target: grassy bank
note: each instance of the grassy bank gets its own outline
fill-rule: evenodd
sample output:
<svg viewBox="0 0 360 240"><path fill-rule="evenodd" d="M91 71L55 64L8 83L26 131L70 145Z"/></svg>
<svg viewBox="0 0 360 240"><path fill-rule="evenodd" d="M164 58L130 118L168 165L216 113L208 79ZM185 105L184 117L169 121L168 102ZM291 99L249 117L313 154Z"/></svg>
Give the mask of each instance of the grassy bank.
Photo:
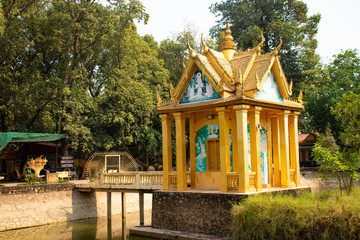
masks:
<svg viewBox="0 0 360 240"><path fill-rule="evenodd" d="M301 196L295 197L287 195L278 195L274 196L261 194L250 197L244 201L234 206L233 211L234 216L233 225L233 234L236 239L360 239L360 189L356 188L350 196L343 196L341 199L338 192L324 191L315 194L309 193L303 193Z"/></svg>

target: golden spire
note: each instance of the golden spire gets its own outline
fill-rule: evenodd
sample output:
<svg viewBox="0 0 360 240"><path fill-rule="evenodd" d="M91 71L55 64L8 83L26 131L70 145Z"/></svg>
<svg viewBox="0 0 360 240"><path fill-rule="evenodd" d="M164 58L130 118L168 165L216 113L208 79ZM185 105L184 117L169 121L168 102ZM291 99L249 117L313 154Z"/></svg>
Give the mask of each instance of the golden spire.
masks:
<svg viewBox="0 0 360 240"><path fill-rule="evenodd" d="M231 34L231 31L229 25L229 21L227 21L226 26L225 35L223 39L223 41L220 47L221 47L222 50L224 55L229 62L232 58L235 52L236 46L234 42L233 43L233 38Z"/></svg>
<svg viewBox="0 0 360 240"><path fill-rule="evenodd" d="M225 37L224 35L223 41L221 45L221 48L222 50L231 49L235 50L236 46L234 42L233 43L233 38L231 34L231 31L229 26L229 22L228 20L226 24Z"/></svg>
<svg viewBox="0 0 360 240"><path fill-rule="evenodd" d="M205 55L208 51L209 50L205 42L204 43L203 34L201 34L201 41L204 49L204 53Z"/></svg>
<svg viewBox="0 0 360 240"><path fill-rule="evenodd" d="M170 80L170 92L171 98L173 98L175 93L175 89Z"/></svg>
<svg viewBox="0 0 360 240"><path fill-rule="evenodd" d="M162 105L162 101L160 96L159 95L157 91L157 105L158 107Z"/></svg>
<svg viewBox="0 0 360 240"><path fill-rule="evenodd" d="M280 37L280 43L279 44L274 51L274 54L277 55L278 55L278 51L279 51L281 47L283 42L282 41L282 37Z"/></svg>
<svg viewBox="0 0 360 240"><path fill-rule="evenodd" d="M264 41L264 36L262 32L261 33L261 38L262 38L261 42L257 45L256 49L257 53L260 53L262 45L263 45Z"/></svg>
<svg viewBox="0 0 360 240"><path fill-rule="evenodd" d="M303 104L302 98L303 100L303 94L302 90L301 90L298 97L298 102L301 104Z"/></svg>
<svg viewBox="0 0 360 240"><path fill-rule="evenodd" d="M195 51L191 48L189 40L188 41L188 48L190 52L191 56L191 57L195 57L197 55L193 52Z"/></svg>

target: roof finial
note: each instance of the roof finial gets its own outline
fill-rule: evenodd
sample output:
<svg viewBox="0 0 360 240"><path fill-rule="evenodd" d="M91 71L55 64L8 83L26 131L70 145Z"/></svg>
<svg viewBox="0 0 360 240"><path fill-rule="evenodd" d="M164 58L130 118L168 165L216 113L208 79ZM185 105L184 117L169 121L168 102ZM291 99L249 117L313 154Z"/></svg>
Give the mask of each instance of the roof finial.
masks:
<svg viewBox="0 0 360 240"><path fill-rule="evenodd" d="M301 90L298 97L298 102L301 104L303 104L302 98L303 100L303 94L302 90Z"/></svg>
<svg viewBox="0 0 360 240"><path fill-rule="evenodd" d="M265 41L263 33L261 31L261 36L262 40L261 41L257 46L256 50L259 54L260 53L262 45L264 44L264 39Z"/></svg>
<svg viewBox="0 0 360 240"><path fill-rule="evenodd" d="M170 80L170 94L171 98L173 98L175 93L175 89Z"/></svg>
<svg viewBox="0 0 360 240"><path fill-rule="evenodd" d="M223 39L223 41L221 45L221 49L223 50L230 49L235 50L236 46L234 42L233 43L233 38L231 34L231 31L229 25L229 21L227 20L226 24L225 35Z"/></svg>
<svg viewBox="0 0 360 240"><path fill-rule="evenodd" d="M162 101L160 96L159 95L158 91L157 93L157 105L158 107L162 105Z"/></svg>
<svg viewBox="0 0 360 240"><path fill-rule="evenodd" d="M194 50L191 48L190 43L188 38L188 47L191 54L191 57L195 57L195 55Z"/></svg>
<svg viewBox="0 0 360 240"><path fill-rule="evenodd" d="M283 42L282 41L282 37L280 37L280 43L279 44L274 51L274 54L277 55L278 55L278 51L279 51L281 47Z"/></svg>
<svg viewBox="0 0 360 240"><path fill-rule="evenodd" d="M201 40L204 50L205 55L208 51L208 48L205 42L204 43L203 34L201 34Z"/></svg>

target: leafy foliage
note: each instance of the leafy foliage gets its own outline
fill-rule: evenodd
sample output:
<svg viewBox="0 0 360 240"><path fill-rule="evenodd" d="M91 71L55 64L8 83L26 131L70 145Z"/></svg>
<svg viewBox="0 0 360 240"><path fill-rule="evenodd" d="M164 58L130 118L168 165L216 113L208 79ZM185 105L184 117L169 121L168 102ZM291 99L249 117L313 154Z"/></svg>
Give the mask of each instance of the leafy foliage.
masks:
<svg viewBox="0 0 360 240"><path fill-rule="evenodd" d="M360 176L358 172L360 161L360 154L348 149L344 149L339 152L339 147L336 143L334 137L333 137L329 128L327 128L325 135L319 135L318 141L313 149L312 153L315 161L318 162L318 161L322 162L319 168L320 171L329 172L332 174L320 174L319 176L324 179L331 178L337 178L338 180L340 194L343 187L349 195L353 187L353 182L359 179Z"/></svg>
<svg viewBox="0 0 360 240"><path fill-rule="evenodd" d="M348 123L339 115L337 119L332 113L332 109L335 109L337 105L341 100L344 94L347 95L351 91L356 94L360 94L360 59L357 50L346 50L335 56L334 60L328 66L319 66L313 69L307 80L307 86L304 94L305 110L308 117L307 121L309 126L306 126L307 130L315 132L325 133L326 127L330 124L331 131L333 132L336 139L338 139L343 123Z"/></svg>
<svg viewBox="0 0 360 240"><path fill-rule="evenodd" d="M360 191L356 190L349 196L339 198L337 193L329 191L322 191L316 194L308 193L303 193L299 196L284 195L258 194L251 196L233 207L232 213L234 214L232 231L235 239L359 239L360 227L360 208L359 195Z"/></svg>
<svg viewBox="0 0 360 240"><path fill-rule="evenodd" d="M44 0L36 1L19 0L15 1L2 1L1 13L4 17L0 23L0 123L1 131L12 131L66 133L68 137L64 143L63 155L71 151L81 157L87 157L91 152L108 150L115 151L127 150L140 159L150 154L152 159L158 157L161 150L161 124L154 112L157 91L164 98L168 98L169 86L165 86L169 76L168 70L163 67L163 61L158 59L159 47L151 36L140 37L137 33L134 21L147 21L149 17L139 0L109 0L105 6L99 1L56 0L52 1ZM150 152L149 146L154 147Z"/></svg>
<svg viewBox="0 0 360 240"><path fill-rule="evenodd" d="M159 58L163 59L164 63L164 67L169 70L170 74L170 79L171 83L175 86L179 80L189 57L188 42L192 48L197 51L201 51L202 47L201 43L201 39L194 26L187 25L184 30L178 33L174 34L172 38L168 38L160 42ZM216 43L210 39L203 39L210 48L217 48Z"/></svg>
<svg viewBox="0 0 360 240"><path fill-rule="evenodd" d="M245 49L254 47L261 41L260 32L264 34L265 39L263 49L266 53L275 49L278 45L281 37L283 42L280 52L281 62L288 79L294 80L294 93L298 94L307 76L307 72L319 63L319 57L315 52L317 45L317 40L314 38L318 30L318 25L320 18L319 14L307 16L307 8L306 4L297 0L225 0L221 2L213 4L210 9L215 15L221 17L217 25L212 28L211 31L213 38L224 26L225 20L229 20L234 40L238 44L238 48Z"/></svg>

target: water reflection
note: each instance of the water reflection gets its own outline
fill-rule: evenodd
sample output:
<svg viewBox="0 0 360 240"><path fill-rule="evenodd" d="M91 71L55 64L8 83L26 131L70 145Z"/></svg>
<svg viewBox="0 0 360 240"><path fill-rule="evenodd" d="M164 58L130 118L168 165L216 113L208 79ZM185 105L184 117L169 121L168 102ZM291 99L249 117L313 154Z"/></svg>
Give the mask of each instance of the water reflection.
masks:
<svg viewBox="0 0 360 240"><path fill-rule="evenodd" d="M73 221L71 222L54 224L22 229L0 232L0 239L15 240L23 239L30 240L67 240L71 239L76 240L89 240L93 239L106 240L104 239L111 240L123 239L130 240L140 240L151 239L153 238L148 238L129 236L129 228L139 225L139 213L127 213L123 222L121 215L113 215L110 223L106 217ZM151 225L151 211L145 211L145 225Z"/></svg>

